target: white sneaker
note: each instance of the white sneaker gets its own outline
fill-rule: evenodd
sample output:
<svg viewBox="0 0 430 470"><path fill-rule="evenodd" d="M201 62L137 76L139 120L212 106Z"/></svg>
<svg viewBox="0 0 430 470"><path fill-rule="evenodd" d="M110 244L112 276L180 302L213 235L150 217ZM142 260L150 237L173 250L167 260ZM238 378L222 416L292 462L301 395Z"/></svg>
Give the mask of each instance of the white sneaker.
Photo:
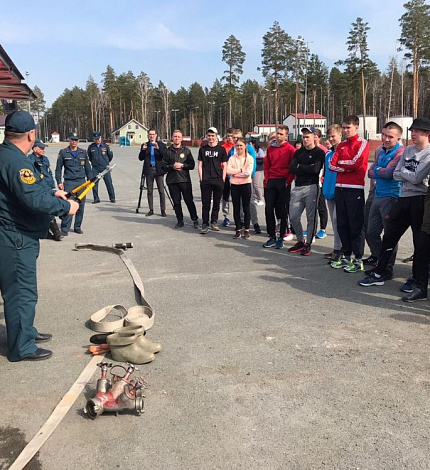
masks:
<svg viewBox="0 0 430 470"><path fill-rule="evenodd" d="M255 201L256 205L259 206L263 206L265 205L264 201Z"/></svg>
<svg viewBox="0 0 430 470"><path fill-rule="evenodd" d="M290 241L294 239L294 236L290 230L289 232L287 232L283 238L283 241Z"/></svg>

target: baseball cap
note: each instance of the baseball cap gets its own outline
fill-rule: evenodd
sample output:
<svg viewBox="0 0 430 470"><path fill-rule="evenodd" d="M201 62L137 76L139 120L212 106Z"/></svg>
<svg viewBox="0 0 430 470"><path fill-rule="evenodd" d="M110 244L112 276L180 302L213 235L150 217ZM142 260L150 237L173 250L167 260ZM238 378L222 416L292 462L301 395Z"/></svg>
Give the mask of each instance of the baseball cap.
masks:
<svg viewBox="0 0 430 470"><path fill-rule="evenodd" d="M303 127L301 130L301 132L305 131L311 133L316 134L316 128L312 126L306 126L308 127Z"/></svg>
<svg viewBox="0 0 430 470"><path fill-rule="evenodd" d="M15 111L7 115L5 122L5 131L20 133L25 133L30 131L36 128L35 122L33 117L29 113L25 111Z"/></svg>
<svg viewBox="0 0 430 470"><path fill-rule="evenodd" d="M79 140L79 135L75 132L70 132L69 134L69 138L72 140Z"/></svg>
<svg viewBox="0 0 430 470"><path fill-rule="evenodd" d="M100 138L101 136L101 132L97 131L94 131L93 134L93 138L96 139Z"/></svg>
<svg viewBox="0 0 430 470"><path fill-rule="evenodd" d="M409 130L416 129L426 131L430 131L430 119L426 118L415 118L411 126L410 125Z"/></svg>
<svg viewBox="0 0 430 470"><path fill-rule="evenodd" d="M49 146L45 144L39 139L36 139L34 143L33 148L36 147L40 147L38 148L44 149Z"/></svg>
<svg viewBox="0 0 430 470"><path fill-rule="evenodd" d="M216 128L214 127L210 127L207 131L207 133L211 133L218 134L218 132Z"/></svg>

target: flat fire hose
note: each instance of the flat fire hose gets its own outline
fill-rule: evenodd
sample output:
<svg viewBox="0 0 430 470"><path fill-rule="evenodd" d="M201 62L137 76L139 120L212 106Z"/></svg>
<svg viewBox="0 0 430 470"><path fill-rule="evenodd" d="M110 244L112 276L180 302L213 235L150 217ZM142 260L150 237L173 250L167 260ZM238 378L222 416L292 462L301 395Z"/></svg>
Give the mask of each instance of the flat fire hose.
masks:
<svg viewBox="0 0 430 470"><path fill-rule="evenodd" d="M122 260L128 269L133 280L134 284L140 295L139 301L140 305L130 308L126 314L126 309L119 305L108 306L93 314L94 322L102 329L97 331L101 331L112 328L114 322L102 322L101 320L115 309L125 315L120 321L118 321L126 324L142 324L146 330L153 326L155 318L155 314L152 308L146 300L144 296L144 289L142 281L132 262L125 252L125 248L133 246L122 245L124 249L118 248L114 245L76 244L75 250L90 250L107 252L117 254ZM61 422L93 375L98 366L97 365L105 354L101 354L92 358L78 378L56 407L46 422L38 432L22 451L10 468L10 470L23 470L55 430Z"/></svg>
<svg viewBox="0 0 430 470"><path fill-rule="evenodd" d="M135 287L139 293L138 300L138 305L130 308L126 315L123 307L119 305L111 305L103 308L91 316L91 329L97 332L108 333L113 331L121 326L126 326L136 324L143 325L146 331L153 326L155 318L155 313L153 309L144 297L144 286L139 274L132 262L124 250L114 245L80 244L75 244L75 250L89 250L106 252L115 254L119 256L126 266L132 278ZM112 322L106 322L100 321L115 310L119 311L122 315L119 320ZM133 247L130 243L128 247Z"/></svg>

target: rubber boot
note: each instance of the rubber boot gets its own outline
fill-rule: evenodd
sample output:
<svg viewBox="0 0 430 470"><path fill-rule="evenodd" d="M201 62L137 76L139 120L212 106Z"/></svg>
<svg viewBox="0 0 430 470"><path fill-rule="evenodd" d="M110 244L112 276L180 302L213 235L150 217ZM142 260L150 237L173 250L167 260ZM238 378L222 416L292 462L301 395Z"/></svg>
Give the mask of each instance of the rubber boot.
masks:
<svg viewBox="0 0 430 470"><path fill-rule="evenodd" d="M121 335L116 333L112 334L107 337L107 342L110 346L110 350L113 360L120 362L126 362L134 364L143 364L151 362L155 359L154 354L147 351L138 346L136 343L138 336L133 333L127 333L125 332Z"/></svg>
<svg viewBox="0 0 430 470"><path fill-rule="evenodd" d="M59 228L55 219L55 218L51 220L49 227L49 229L52 233L54 240L59 241L62 239L62 236Z"/></svg>
<svg viewBox="0 0 430 470"><path fill-rule="evenodd" d="M136 344L143 349L151 353L158 353L162 348L161 344L156 342L152 342L145 337L145 331L143 326L133 326L129 326L121 327L113 332L120 335L133 333L137 335L138 337L136 341Z"/></svg>

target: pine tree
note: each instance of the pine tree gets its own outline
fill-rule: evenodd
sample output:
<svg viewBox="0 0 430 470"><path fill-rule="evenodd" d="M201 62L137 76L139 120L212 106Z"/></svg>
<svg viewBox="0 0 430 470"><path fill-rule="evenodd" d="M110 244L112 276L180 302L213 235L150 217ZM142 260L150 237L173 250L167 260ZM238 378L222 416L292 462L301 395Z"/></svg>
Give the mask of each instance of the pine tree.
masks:
<svg viewBox="0 0 430 470"><path fill-rule="evenodd" d="M399 21L402 28L400 42L406 49L405 58L412 62L413 70L413 117L417 118L419 110L419 79L420 69L424 63L430 61L430 7L425 0L412 0L403 5L407 11L402 16Z"/></svg>
<svg viewBox="0 0 430 470"><path fill-rule="evenodd" d="M222 51L222 61L228 65L228 70L225 70L222 79L226 81L229 95L229 128L232 124L232 99L235 91L240 80L240 76L243 72L243 65L246 55L243 51L240 41L233 35L230 35L224 43Z"/></svg>

